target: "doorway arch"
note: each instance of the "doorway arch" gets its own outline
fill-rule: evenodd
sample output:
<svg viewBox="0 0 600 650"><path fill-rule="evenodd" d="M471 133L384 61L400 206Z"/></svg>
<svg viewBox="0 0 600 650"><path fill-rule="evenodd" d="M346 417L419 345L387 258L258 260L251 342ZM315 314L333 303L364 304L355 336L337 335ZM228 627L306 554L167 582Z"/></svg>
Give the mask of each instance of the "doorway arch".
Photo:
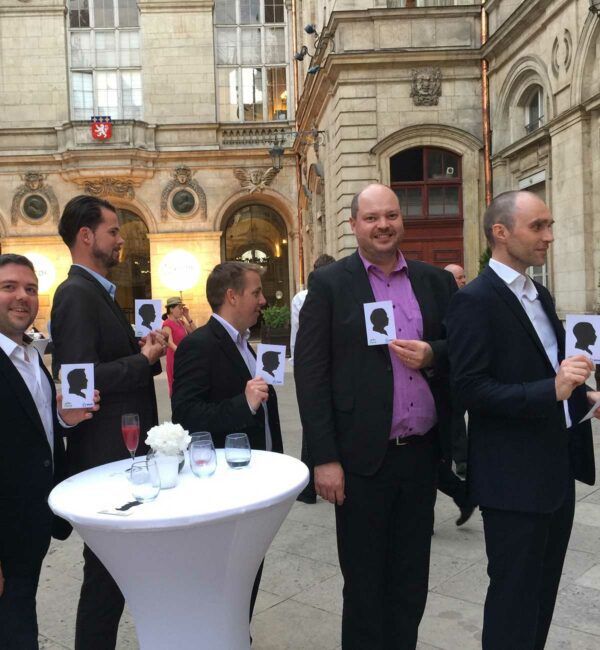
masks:
<svg viewBox="0 0 600 650"><path fill-rule="evenodd" d="M125 242L122 249L120 263L109 271L108 279L117 286L116 299L130 323L134 323L134 311L135 299L147 299L152 298L150 256L150 245L148 237L148 227L140 216L126 208L117 208L121 230L121 234Z"/></svg>
<svg viewBox="0 0 600 650"><path fill-rule="evenodd" d="M228 261L242 261L251 262L262 266L265 270L262 280L264 294L269 305L280 304L290 305L289 262L289 239L287 226L280 214L270 207L260 204L250 204L237 208L225 219L222 240L222 259Z"/></svg>

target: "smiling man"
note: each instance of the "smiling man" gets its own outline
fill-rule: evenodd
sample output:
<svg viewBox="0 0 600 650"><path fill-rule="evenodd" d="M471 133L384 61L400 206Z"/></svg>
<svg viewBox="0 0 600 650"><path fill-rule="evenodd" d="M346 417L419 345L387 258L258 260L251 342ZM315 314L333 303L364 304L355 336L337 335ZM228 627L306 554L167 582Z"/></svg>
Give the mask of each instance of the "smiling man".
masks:
<svg viewBox="0 0 600 650"><path fill-rule="evenodd" d="M405 259L400 250L403 234L403 223L397 195L387 186L373 184L360 191L352 200L350 222L359 251L310 275L307 298L302 309L294 365L298 401L303 428L313 462L316 492L335 505L339 560L344 579L343 597L342 644L343 650L414 650L427 595L430 547L437 466L437 439L441 427L449 426L449 393L447 383L447 354L443 318L456 284L451 274L424 263ZM395 340L388 345L368 346L363 304L386 300L392 301L396 327Z"/></svg>
<svg viewBox="0 0 600 650"><path fill-rule="evenodd" d="M0 409L2 415L2 426L0 430L0 647L4 650L38 650L36 606L36 593L41 566L49 545L51 534L63 540L70 533L70 526L52 515L47 503L48 496L53 486L65 477L64 447L62 437L64 425L71 426L92 418L93 412L100 408L63 410L60 395L57 415L55 385L30 340L25 334L36 317L38 310L38 282L31 260L19 255L5 254L0 256Z"/></svg>
<svg viewBox="0 0 600 650"><path fill-rule="evenodd" d="M207 323L184 338L175 353L172 405L173 419L189 431L210 431L216 447L223 449L226 435L233 432L246 432L252 449L283 452L282 441L276 395L275 390L260 377L255 377L256 365L255 353L249 344L250 328L255 325L266 302L262 290L261 276L264 271L260 266L238 262L224 262L214 268L207 279L206 296L213 312ZM250 608L251 618L262 571L261 565L254 584Z"/></svg>
<svg viewBox="0 0 600 650"><path fill-rule="evenodd" d="M493 253L487 268L453 298L447 318L452 381L457 396L468 411L469 457L467 479L469 499L482 510L490 582L485 603L482 644L483 650L543 650L549 630L573 520L575 500L574 478L593 485L595 478L594 456L590 422L577 424L600 395L583 387L593 368L591 360L582 354L565 359L565 334L549 291L526 275L529 267L544 264L553 237L551 212L541 199L527 191L512 191L497 195L484 214L484 232Z"/></svg>
<svg viewBox="0 0 600 650"><path fill-rule="evenodd" d="M121 250L124 243L116 210L111 204L97 197L82 195L69 200L59 222L59 233L70 250L73 262L67 279L57 288L52 308L51 319L56 361L60 364L94 363L95 384L103 395L103 407L101 416L78 426L67 438L67 454L68 470L72 474L106 463L130 457L121 437L121 416L125 413L139 413L141 431L146 431L158 422L153 376L160 371L159 359L166 345L161 334L150 333L140 349L129 323L115 300L116 287L107 278L110 269L119 263ZM109 650L115 647L119 621L124 607L124 599L117 585L93 552L84 546L84 577L77 614L75 650ZM145 445L140 445L137 453L145 453Z"/></svg>

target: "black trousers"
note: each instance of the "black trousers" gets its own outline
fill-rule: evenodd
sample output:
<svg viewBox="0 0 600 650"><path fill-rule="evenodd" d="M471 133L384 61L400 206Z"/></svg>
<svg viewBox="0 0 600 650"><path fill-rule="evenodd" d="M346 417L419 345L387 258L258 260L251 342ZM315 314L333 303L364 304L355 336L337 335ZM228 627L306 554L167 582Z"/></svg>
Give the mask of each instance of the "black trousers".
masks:
<svg viewBox="0 0 600 650"><path fill-rule="evenodd" d="M417 641L418 627L424 611L428 589L429 562L437 463L430 440L404 446L389 446L383 464L375 475L367 476L345 473L345 503L336 507L336 524L339 559L344 580L343 597L342 650L415 650Z"/></svg>
<svg viewBox="0 0 600 650"><path fill-rule="evenodd" d="M524 513L482 508L490 582L485 603L482 646L483 650L543 650L552 618L564 560L571 532L575 505L575 486L571 479L566 499L557 511L548 514Z"/></svg>
<svg viewBox="0 0 600 650"><path fill-rule="evenodd" d="M301 461L309 468L309 482L300 494L308 498L316 498L316 491L314 481L314 466L312 462L308 448L306 437L303 432L302 436Z"/></svg>
<svg viewBox="0 0 600 650"><path fill-rule="evenodd" d="M87 545L84 545L83 555L84 559L84 572L76 620L75 650L115 650L119 623L124 607L124 598L117 584L104 566Z"/></svg>
<svg viewBox="0 0 600 650"><path fill-rule="evenodd" d="M451 460L446 460L442 459L439 464L438 469L438 489L443 493L452 498L458 508L462 508L468 505L466 482L462 480L453 472Z"/></svg>
<svg viewBox="0 0 600 650"><path fill-rule="evenodd" d="M4 592L0 599L0 650L38 650L38 628L36 612L36 595L39 579L39 570L30 575L8 575L5 579Z"/></svg>

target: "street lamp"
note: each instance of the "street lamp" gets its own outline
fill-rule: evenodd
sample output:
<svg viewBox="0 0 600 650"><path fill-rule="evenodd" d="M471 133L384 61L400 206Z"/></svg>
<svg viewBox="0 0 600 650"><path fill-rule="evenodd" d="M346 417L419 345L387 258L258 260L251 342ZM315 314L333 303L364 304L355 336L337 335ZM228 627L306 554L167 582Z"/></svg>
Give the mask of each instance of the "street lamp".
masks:
<svg viewBox="0 0 600 650"><path fill-rule="evenodd" d="M589 11L597 15L600 13L600 0L589 0Z"/></svg>
<svg viewBox="0 0 600 650"><path fill-rule="evenodd" d="M284 153L284 148L278 143L274 143L272 147L269 151L269 154L272 160L272 166L275 170L280 171L282 167L282 160Z"/></svg>

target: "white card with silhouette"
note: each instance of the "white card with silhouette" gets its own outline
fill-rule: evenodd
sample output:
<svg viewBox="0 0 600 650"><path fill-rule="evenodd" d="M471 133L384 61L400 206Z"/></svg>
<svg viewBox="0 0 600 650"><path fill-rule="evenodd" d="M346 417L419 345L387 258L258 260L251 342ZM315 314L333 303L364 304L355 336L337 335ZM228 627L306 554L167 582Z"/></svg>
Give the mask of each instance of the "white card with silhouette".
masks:
<svg viewBox="0 0 600 650"><path fill-rule="evenodd" d="M256 376L264 378L268 384L279 385L284 385L284 379L286 346L265 344L258 344L256 363Z"/></svg>
<svg viewBox="0 0 600 650"><path fill-rule="evenodd" d="M396 331L395 320L393 310L393 305L391 301L379 301L364 304L364 311L367 340L368 346L380 345L384 345L397 338L395 333Z"/></svg>
<svg viewBox="0 0 600 650"><path fill-rule="evenodd" d="M600 315L578 315L570 314L566 316L566 348L565 353L566 357L581 354L591 357L594 363L600 363Z"/></svg>
<svg viewBox="0 0 600 650"><path fill-rule="evenodd" d="M60 370L62 394L62 405L64 409L86 408L94 407L94 366L91 362L87 364L62 364Z"/></svg>
<svg viewBox="0 0 600 650"><path fill-rule="evenodd" d="M161 300L136 299L134 308L135 312L135 336L142 337L147 335L154 330L161 330L163 323L161 316Z"/></svg>

